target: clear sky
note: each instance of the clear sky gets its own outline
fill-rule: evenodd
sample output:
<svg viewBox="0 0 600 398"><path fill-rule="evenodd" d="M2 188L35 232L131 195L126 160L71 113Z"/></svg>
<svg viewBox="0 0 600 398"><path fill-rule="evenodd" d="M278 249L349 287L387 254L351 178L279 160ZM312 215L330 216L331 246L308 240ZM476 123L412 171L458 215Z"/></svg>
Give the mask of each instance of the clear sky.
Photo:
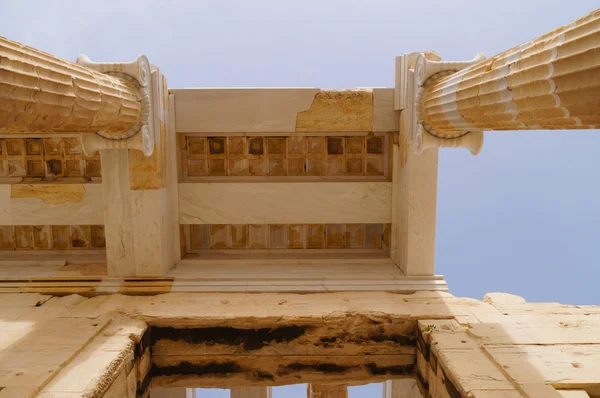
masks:
<svg viewBox="0 0 600 398"><path fill-rule="evenodd" d="M379 86L394 87L394 56L413 51L435 50L446 60L470 60L478 51L490 56L574 20L600 6L597 0L425 0L417 1L385 0L261 0L145 1L141 0L87 1L1 0L2 27L0 34L72 61L82 52L95 61L130 61L142 52L167 75L170 87L293 86L340 88ZM600 304L600 233L600 131L562 132L486 132L483 152L475 158L465 150L449 149L440 152L437 227L436 272L445 275L453 294L481 299L486 292L501 291L518 294L530 301L557 301L574 304ZM305 397L305 390L298 386L275 391L275 398ZM351 390L351 397L380 397L377 386ZM203 393L202 398L226 395Z"/></svg>

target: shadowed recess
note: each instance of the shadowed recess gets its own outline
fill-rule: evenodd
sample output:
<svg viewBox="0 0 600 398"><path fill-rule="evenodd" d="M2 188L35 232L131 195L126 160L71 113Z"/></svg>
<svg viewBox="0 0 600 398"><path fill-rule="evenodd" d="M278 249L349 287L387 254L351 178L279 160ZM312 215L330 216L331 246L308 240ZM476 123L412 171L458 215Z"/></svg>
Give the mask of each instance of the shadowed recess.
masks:
<svg viewBox="0 0 600 398"><path fill-rule="evenodd" d="M191 344L200 344L213 345L220 344L232 346L242 346L244 350L258 350L272 343L290 342L304 335L308 328L299 326L284 326L276 328L244 329L229 327L187 328L157 327L153 327L151 333L153 345L160 340L182 341Z"/></svg>

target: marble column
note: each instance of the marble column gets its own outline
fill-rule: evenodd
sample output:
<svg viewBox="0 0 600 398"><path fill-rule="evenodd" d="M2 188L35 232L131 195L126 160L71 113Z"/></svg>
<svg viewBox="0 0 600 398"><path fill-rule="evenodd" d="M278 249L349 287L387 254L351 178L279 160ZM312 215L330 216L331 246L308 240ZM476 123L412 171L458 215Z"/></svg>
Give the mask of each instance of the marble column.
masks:
<svg viewBox="0 0 600 398"><path fill-rule="evenodd" d="M135 134L140 130L143 116L143 106L138 81L123 73L103 73L78 64L62 60L51 55L13 41L0 37L0 134L91 133L98 133L107 138L126 138Z"/></svg>
<svg viewBox="0 0 600 398"><path fill-rule="evenodd" d="M457 71L448 70L426 78L422 86L424 90L420 99L420 118L424 127L431 135L443 138L455 138L475 130L600 129L600 10L597 10L565 26L558 28L531 41ZM419 75L419 65L415 69L415 76Z"/></svg>

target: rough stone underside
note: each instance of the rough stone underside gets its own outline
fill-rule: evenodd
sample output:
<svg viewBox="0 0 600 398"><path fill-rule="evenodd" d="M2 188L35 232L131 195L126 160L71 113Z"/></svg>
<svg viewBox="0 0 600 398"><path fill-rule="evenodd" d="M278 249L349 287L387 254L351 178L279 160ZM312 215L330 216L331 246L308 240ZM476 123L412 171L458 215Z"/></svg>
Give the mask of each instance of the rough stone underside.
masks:
<svg viewBox="0 0 600 398"><path fill-rule="evenodd" d="M245 387L305 383L317 385L352 385L407 377L416 379L424 397L562 397L565 392L578 391L592 397L600 397L600 375L597 371L600 355L600 308L592 306L568 306L555 303L527 303L518 296L495 294L486 296L485 302L454 297L446 293L423 292L410 295L372 292L368 293L290 294L167 294L148 297L113 295L84 298L77 295L54 297L37 294L6 294L0 303L2 335L0 341L0 396L79 397L146 397L150 387Z"/></svg>

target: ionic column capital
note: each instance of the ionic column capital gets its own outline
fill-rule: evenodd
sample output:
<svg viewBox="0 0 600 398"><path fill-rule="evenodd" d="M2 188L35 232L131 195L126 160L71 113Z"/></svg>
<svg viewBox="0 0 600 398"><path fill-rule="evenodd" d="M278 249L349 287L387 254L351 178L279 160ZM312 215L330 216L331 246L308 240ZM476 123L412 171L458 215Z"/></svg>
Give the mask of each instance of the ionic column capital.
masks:
<svg viewBox="0 0 600 398"><path fill-rule="evenodd" d="M98 136L81 135L81 142L84 150L89 157L100 149L120 148L127 148L141 150L147 157L153 153L155 144L160 136L156 131L153 114L159 110L153 109L153 97L151 84L151 66L146 56L142 54L134 61L128 62L93 62L86 54L81 54L77 59L77 64L104 74L115 76L131 81L139 91L141 103L141 118L139 124L117 135L108 135L98 132Z"/></svg>
<svg viewBox="0 0 600 398"><path fill-rule="evenodd" d="M423 87L430 84L430 79L437 80L442 77L452 74L477 63L485 59L485 55L483 53L479 53L472 59L468 61L451 61L433 60L426 57L424 53L420 53L417 58L415 66L415 82L418 87Z"/></svg>
<svg viewBox="0 0 600 398"><path fill-rule="evenodd" d="M469 150L473 156L480 153L484 140L483 130L472 131L462 136L455 138L442 138L431 135L420 123L417 127L416 139L413 142L413 148L416 154L420 154L426 149L449 148L465 148Z"/></svg>
<svg viewBox="0 0 600 398"><path fill-rule="evenodd" d="M77 64L63 60L49 54L7 39L0 36L0 135L55 136L80 134L88 148L122 146L141 150L148 156L153 153L155 143L160 139L158 117L160 104L153 96L152 67L145 56L141 55L137 60L127 63L94 63L85 55L79 56Z"/></svg>
<svg viewBox="0 0 600 398"><path fill-rule="evenodd" d="M121 73L135 78L141 87L147 87L149 83L150 79L151 66L147 58L144 54L139 55L136 60L129 62L93 62L86 54L82 54L78 56L76 63L83 66L97 71L101 73L112 74Z"/></svg>
<svg viewBox="0 0 600 398"><path fill-rule="evenodd" d="M466 131L458 137L446 138L426 122L423 110L423 99L426 88L443 78L452 75L459 75L460 71L484 60L485 56L481 53L477 54L471 61L442 61L436 53L429 52L427 53L410 53L400 57L396 64L396 85L398 104L405 104L404 108L400 105L400 109L403 114L400 128L416 154L420 154L423 150L437 148L456 148L460 147L467 148L474 155L479 153L483 144L483 134L481 130L475 128Z"/></svg>

